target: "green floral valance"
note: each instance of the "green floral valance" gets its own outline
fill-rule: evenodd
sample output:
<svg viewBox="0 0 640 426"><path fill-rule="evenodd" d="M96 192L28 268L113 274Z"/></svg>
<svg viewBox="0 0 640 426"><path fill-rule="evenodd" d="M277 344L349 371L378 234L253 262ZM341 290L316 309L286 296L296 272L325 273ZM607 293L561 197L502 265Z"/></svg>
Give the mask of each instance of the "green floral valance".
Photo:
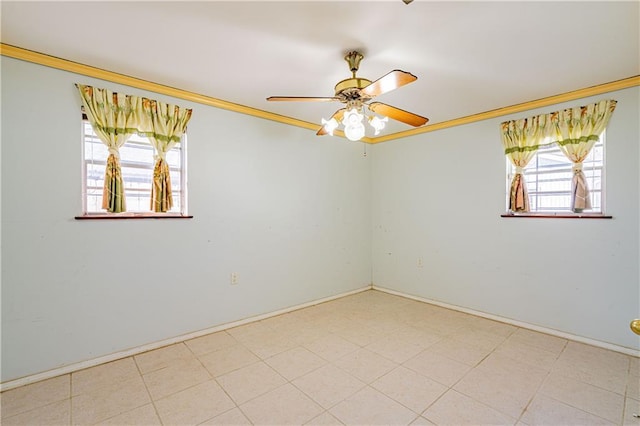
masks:
<svg viewBox="0 0 640 426"><path fill-rule="evenodd" d="M553 144L564 145L587 143L597 141L600 134L604 131L617 104L616 100L603 100L596 103L571 108L559 111L516 120L512 120L501 123L501 134L505 155L517 152L535 151L542 147Z"/></svg>

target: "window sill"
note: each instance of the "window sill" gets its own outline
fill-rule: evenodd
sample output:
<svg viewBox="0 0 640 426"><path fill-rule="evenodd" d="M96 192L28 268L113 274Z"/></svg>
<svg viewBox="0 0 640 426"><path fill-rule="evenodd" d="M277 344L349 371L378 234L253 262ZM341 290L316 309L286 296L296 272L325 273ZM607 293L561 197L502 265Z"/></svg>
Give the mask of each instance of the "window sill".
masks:
<svg viewBox="0 0 640 426"><path fill-rule="evenodd" d="M193 215L167 214L141 213L119 213L103 214L99 213L97 214L88 214L80 216L75 217L76 220L106 220L149 219L193 219Z"/></svg>
<svg viewBox="0 0 640 426"><path fill-rule="evenodd" d="M501 215L501 217L506 218L542 218L549 219L547 218L568 219L612 219L612 215L606 215L599 213L506 213Z"/></svg>

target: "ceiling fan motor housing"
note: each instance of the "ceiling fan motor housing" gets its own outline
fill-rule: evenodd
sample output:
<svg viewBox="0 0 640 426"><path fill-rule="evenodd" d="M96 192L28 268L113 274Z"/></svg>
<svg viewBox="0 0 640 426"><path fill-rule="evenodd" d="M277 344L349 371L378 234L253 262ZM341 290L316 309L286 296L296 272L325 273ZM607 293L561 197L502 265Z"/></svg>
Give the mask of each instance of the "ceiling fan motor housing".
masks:
<svg viewBox="0 0 640 426"><path fill-rule="evenodd" d="M356 98L360 99L362 96L359 90L371 84L371 81L364 78L354 77L347 79L343 80L336 84L335 88L335 96L340 97L344 97L345 101L352 100Z"/></svg>
<svg viewBox="0 0 640 426"><path fill-rule="evenodd" d="M356 77L356 72L358 71L360 63L364 56L360 53L356 51L350 51L344 58L347 62L352 73L352 77L341 81L337 83L334 89L335 91L335 96L340 97L342 102L346 102L350 101L359 100L366 101L359 90L371 84L370 80L363 78Z"/></svg>

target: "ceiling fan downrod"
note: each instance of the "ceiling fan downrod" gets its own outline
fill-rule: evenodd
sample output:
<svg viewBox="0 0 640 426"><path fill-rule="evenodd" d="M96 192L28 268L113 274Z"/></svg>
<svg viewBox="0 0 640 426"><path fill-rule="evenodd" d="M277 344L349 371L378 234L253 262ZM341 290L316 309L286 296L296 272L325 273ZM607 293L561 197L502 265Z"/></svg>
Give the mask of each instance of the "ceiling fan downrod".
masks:
<svg viewBox="0 0 640 426"><path fill-rule="evenodd" d="M356 51L352 51L348 53L347 54L344 59L348 62L350 70L352 73L352 78L356 78L356 72L358 71L360 62L363 58L362 54Z"/></svg>

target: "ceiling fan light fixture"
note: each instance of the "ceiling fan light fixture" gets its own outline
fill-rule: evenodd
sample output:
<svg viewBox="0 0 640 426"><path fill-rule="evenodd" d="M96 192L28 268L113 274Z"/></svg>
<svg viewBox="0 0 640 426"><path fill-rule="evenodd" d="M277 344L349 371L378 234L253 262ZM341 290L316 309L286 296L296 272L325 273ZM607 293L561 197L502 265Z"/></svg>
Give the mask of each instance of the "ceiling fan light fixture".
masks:
<svg viewBox="0 0 640 426"><path fill-rule="evenodd" d="M352 108L345 112L342 123L345 127L344 131L345 135L349 140L353 141L357 141L364 137L365 133L365 128L362 122L364 115L359 113L356 108Z"/></svg>
<svg viewBox="0 0 640 426"><path fill-rule="evenodd" d="M374 135L379 135L381 131L385 128L386 124L388 121L388 117L380 118L377 116L373 116L369 118L369 122L372 127L373 127L374 131Z"/></svg>
<svg viewBox="0 0 640 426"><path fill-rule="evenodd" d="M334 131L338 126L339 125L338 121L334 118L328 119L330 120L324 120L326 119L322 118L322 124L324 128L327 133L328 134L332 136Z"/></svg>

